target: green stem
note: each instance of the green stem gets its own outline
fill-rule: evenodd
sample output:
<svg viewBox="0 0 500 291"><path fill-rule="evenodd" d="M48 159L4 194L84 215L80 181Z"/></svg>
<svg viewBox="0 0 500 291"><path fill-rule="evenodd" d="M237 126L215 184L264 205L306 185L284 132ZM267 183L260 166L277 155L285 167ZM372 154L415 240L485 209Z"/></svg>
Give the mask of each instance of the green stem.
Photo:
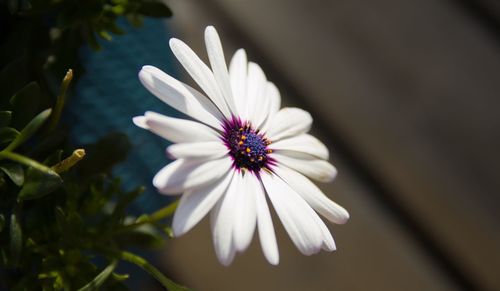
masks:
<svg viewBox="0 0 500 291"><path fill-rule="evenodd" d="M4 150L0 152L0 160L3 159L9 159L9 160L17 162L36 169L43 172L53 173L54 171L48 167L36 161L22 155L8 151Z"/></svg>
<svg viewBox="0 0 500 291"><path fill-rule="evenodd" d="M179 285L171 280L165 276L157 269L143 258L130 252L122 251L120 254L120 258L124 260L134 264L140 267L151 275L163 285L167 290L174 291L181 291L190 290L185 287Z"/></svg>
<svg viewBox="0 0 500 291"><path fill-rule="evenodd" d="M152 223L156 222L162 219L172 215L175 211L179 203L179 200L177 200L163 208L160 209L155 212L151 215L149 217L149 222Z"/></svg>
<svg viewBox="0 0 500 291"><path fill-rule="evenodd" d="M33 118L21 131L17 137L3 150L6 151L12 151L21 145L34 135L37 131L45 122L52 112L52 109L46 109Z"/></svg>
<svg viewBox="0 0 500 291"><path fill-rule="evenodd" d="M55 129L60 119L61 115L66 99L66 94L69 86L73 78L73 73L72 69L69 69L66 74L62 81L58 97L57 98L53 113L50 120L47 128L47 132L49 132Z"/></svg>
<svg viewBox="0 0 500 291"><path fill-rule="evenodd" d="M175 211L179 203L179 200L177 200L172 203L158 210L152 214L148 216L144 217L133 223L126 225L117 231L121 232L136 228L145 224L153 224L163 219L172 215Z"/></svg>
<svg viewBox="0 0 500 291"><path fill-rule="evenodd" d="M72 167L82 159L84 158L85 154L85 150L83 149L78 149L73 152L71 156L61 161L55 165L51 167L56 173L60 173L68 170Z"/></svg>
<svg viewBox="0 0 500 291"><path fill-rule="evenodd" d="M83 291L98 290L100 286L102 286L115 269L118 263L118 260L114 260L102 271L92 280L84 286L81 288L77 290L79 291Z"/></svg>

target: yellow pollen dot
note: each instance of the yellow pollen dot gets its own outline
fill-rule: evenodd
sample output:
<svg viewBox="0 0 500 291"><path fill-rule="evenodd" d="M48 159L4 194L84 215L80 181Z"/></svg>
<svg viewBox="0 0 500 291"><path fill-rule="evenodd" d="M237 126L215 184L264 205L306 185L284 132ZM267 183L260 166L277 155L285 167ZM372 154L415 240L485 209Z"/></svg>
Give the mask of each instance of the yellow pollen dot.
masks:
<svg viewBox="0 0 500 291"><path fill-rule="evenodd" d="M243 141L241 141L237 144L242 145L243 143Z"/></svg>
<svg viewBox="0 0 500 291"><path fill-rule="evenodd" d="M270 149L269 150L268 148L267 153L272 153L274 151Z"/></svg>
<svg viewBox="0 0 500 291"><path fill-rule="evenodd" d="M263 159L262 155L261 157L260 155L258 158L259 161L262 161Z"/></svg>
<svg viewBox="0 0 500 291"><path fill-rule="evenodd" d="M244 135L242 135L241 138L242 140L246 140L247 137Z"/></svg>
<svg viewBox="0 0 500 291"><path fill-rule="evenodd" d="M247 154L248 153L252 152L251 151L251 150L248 146L246 149Z"/></svg>

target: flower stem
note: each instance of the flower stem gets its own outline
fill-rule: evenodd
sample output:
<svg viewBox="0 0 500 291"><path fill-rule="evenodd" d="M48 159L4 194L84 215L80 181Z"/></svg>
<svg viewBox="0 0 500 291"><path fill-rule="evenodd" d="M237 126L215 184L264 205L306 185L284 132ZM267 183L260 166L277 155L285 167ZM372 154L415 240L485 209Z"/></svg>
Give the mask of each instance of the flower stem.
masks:
<svg viewBox="0 0 500 291"><path fill-rule="evenodd" d="M0 160L3 159L9 159L9 160L17 162L36 169L43 172L50 173L54 173L54 171L50 168L36 161L22 155L12 152L5 150L1 151L0 152Z"/></svg>
<svg viewBox="0 0 500 291"><path fill-rule="evenodd" d="M77 290L79 291L83 291L98 290L101 285L103 285L108 278L113 272L117 266L118 262L117 260L114 260L102 271L91 281L84 286Z"/></svg>
<svg viewBox="0 0 500 291"><path fill-rule="evenodd" d="M152 223L156 222L162 219L172 215L175 211L179 203L179 200L177 200L165 207L158 210L149 216L149 222Z"/></svg>
<svg viewBox="0 0 500 291"><path fill-rule="evenodd" d="M66 94L69 86L73 78L73 73L72 69L69 69L66 74L62 81L58 97L57 98L53 113L50 120L47 128L47 132L49 132L55 129L60 119L62 111L63 108L66 100Z"/></svg>
<svg viewBox="0 0 500 291"><path fill-rule="evenodd" d="M76 149L72 154L72 155L65 159L61 161L55 165L51 167L56 173L60 173L68 170L72 167L78 162L85 157L85 150L83 149Z"/></svg>
<svg viewBox="0 0 500 291"><path fill-rule="evenodd" d="M174 291L183 291L190 290L185 287L179 285L171 280L165 276L156 268L143 258L139 256L132 253L125 251L120 252L120 259L130 262L138 266L147 272L160 282L167 290Z"/></svg>
<svg viewBox="0 0 500 291"><path fill-rule="evenodd" d="M179 203L179 200L177 200L172 203L158 210L152 214L150 215L141 217L134 222L130 224L126 225L118 230L118 232L121 232L136 228L142 225L147 224L153 224L163 219L172 215L175 211Z"/></svg>

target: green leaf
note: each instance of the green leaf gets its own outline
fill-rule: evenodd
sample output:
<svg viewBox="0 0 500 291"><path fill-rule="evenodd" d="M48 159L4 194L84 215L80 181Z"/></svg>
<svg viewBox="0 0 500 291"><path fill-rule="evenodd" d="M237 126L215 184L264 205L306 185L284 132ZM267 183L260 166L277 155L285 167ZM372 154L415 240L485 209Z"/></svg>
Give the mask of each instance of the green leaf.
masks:
<svg viewBox="0 0 500 291"><path fill-rule="evenodd" d="M128 14L126 18L131 25L135 27L141 27L144 21L142 16L141 15L133 14Z"/></svg>
<svg viewBox="0 0 500 291"><path fill-rule="evenodd" d="M1 233L4 228L5 226L5 216L2 214L0 214L0 231Z"/></svg>
<svg viewBox="0 0 500 291"><path fill-rule="evenodd" d="M166 206L158 210L151 215L151 219L154 221L157 221L166 217L170 216L174 214L179 204L180 200L181 199L177 199Z"/></svg>
<svg viewBox="0 0 500 291"><path fill-rule="evenodd" d="M66 216L63 209L61 207L57 206L55 209L55 212L56 222L61 232L63 232L66 230L67 226L66 220Z"/></svg>
<svg viewBox="0 0 500 291"><path fill-rule="evenodd" d="M4 178L4 176L5 176L3 172L0 172L0 192L3 191L6 187L6 182Z"/></svg>
<svg viewBox="0 0 500 291"><path fill-rule="evenodd" d="M67 92L73 78L73 70L69 69L66 73L61 83L59 93L56 100L56 104L54 106L54 110L49 123L47 127L47 131L50 132L54 130L57 126L59 122L67 97Z"/></svg>
<svg viewBox="0 0 500 291"><path fill-rule="evenodd" d="M9 260L6 250L5 252L5 249L1 248L0 251L0 256L2 264L2 265L6 266L7 264L8 266Z"/></svg>
<svg viewBox="0 0 500 291"><path fill-rule="evenodd" d="M17 213L17 211L15 211L11 214L10 227L10 248L11 262L13 266L17 266L21 255L22 249L22 231L21 227Z"/></svg>
<svg viewBox="0 0 500 291"><path fill-rule="evenodd" d="M63 150L59 149L57 150L46 158L43 163L43 164L48 165L54 165L58 163L62 160L62 156Z"/></svg>
<svg viewBox="0 0 500 291"><path fill-rule="evenodd" d="M107 31L103 30L102 30L98 32L99 36L108 41L112 41L113 38L112 37Z"/></svg>
<svg viewBox="0 0 500 291"><path fill-rule="evenodd" d="M157 269L146 260L139 256L129 252L124 251L120 253L120 258L136 265L140 267L151 275L161 283L167 290L172 291L185 291L192 290L187 288L176 283L164 275Z"/></svg>
<svg viewBox="0 0 500 291"><path fill-rule="evenodd" d="M0 128L0 145L9 143L16 139L19 135L19 133L16 129L9 127L2 127L4 128Z"/></svg>
<svg viewBox="0 0 500 291"><path fill-rule="evenodd" d="M19 0L7 0L7 4L9 12L9 13L14 14L18 11L20 5Z"/></svg>
<svg viewBox="0 0 500 291"><path fill-rule="evenodd" d="M91 24L89 23L85 26L84 31L84 35L87 42L91 49L97 51L101 50L101 46L98 42Z"/></svg>
<svg viewBox="0 0 500 291"><path fill-rule="evenodd" d="M158 2L142 2L137 12L146 16L159 18L172 16L172 12L164 3Z"/></svg>
<svg viewBox="0 0 500 291"><path fill-rule="evenodd" d="M110 218L110 222L115 223L121 218L123 218L125 211L126 207L133 201L141 194L145 191L145 187L140 187L135 190L127 193L119 198L119 199L116 205Z"/></svg>
<svg viewBox="0 0 500 291"><path fill-rule="evenodd" d="M83 228L84 224L82 217L75 211L73 210L69 210L67 218L67 222L69 226L73 228L72 232L76 233L81 229Z"/></svg>
<svg viewBox="0 0 500 291"><path fill-rule="evenodd" d="M2 96L9 97L19 91L27 82L27 78L28 74L26 70L26 58L23 54L15 59L4 66L0 72L0 91ZM0 104L3 108L8 105L4 100L6 98L0 98Z"/></svg>
<svg viewBox="0 0 500 291"><path fill-rule="evenodd" d="M48 171L41 171L37 169L33 168L29 168L26 175L25 182L20 192L18 197L19 201L37 199L49 194L56 190L63 182L60 176L55 172L49 169Z"/></svg>
<svg viewBox="0 0 500 291"><path fill-rule="evenodd" d="M34 160L19 154L3 150L4 151L0 151L0 160L3 159L8 159L38 170L39 171L49 174L55 173L52 169Z"/></svg>
<svg viewBox="0 0 500 291"><path fill-rule="evenodd" d="M124 35L126 33L125 30L122 29L115 24L117 23L112 22L111 23L110 22L106 28L107 30L116 35Z"/></svg>
<svg viewBox="0 0 500 291"><path fill-rule="evenodd" d="M171 227L167 226L168 227L164 227L163 230L167 236L168 238L172 239L174 238L173 229Z"/></svg>
<svg viewBox="0 0 500 291"><path fill-rule="evenodd" d="M106 281L111 274L112 274L118 263L118 261L117 260L113 260L106 268L97 275L94 279L78 290L83 291L98 290L100 286L102 286Z"/></svg>
<svg viewBox="0 0 500 291"><path fill-rule="evenodd" d="M16 148L21 145L28 140L31 136L35 134L36 132L43 124L48 118L53 110L49 109L46 109L33 118L23 129L17 137L9 144L5 150L10 151L14 150Z"/></svg>
<svg viewBox="0 0 500 291"><path fill-rule="evenodd" d="M32 6L29 0L21 0L21 10L27 10L32 8Z"/></svg>
<svg viewBox="0 0 500 291"><path fill-rule="evenodd" d="M12 121L13 127L20 128L24 127L39 111L40 102L42 94L38 83L34 82L30 82L25 86L10 99L10 102L13 107L13 117Z"/></svg>
<svg viewBox="0 0 500 291"><path fill-rule="evenodd" d="M10 111L0 111L0 127L3 127L8 126L11 120L12 116L12 112Z"/></svg>
<svg viewBox="0 0 500 291"><path fill-rule="evenodd" d="M162 246L164 241L162 236L160 232L154 227L150 225L142 225L135 229L120 233L115 235L119 241L125 242L129 245L138 246L145 248L156 248Z"/></svg>
<svg viewBox="0 0 500 291"><path fill-rule="evenodd" d="M0 170L1 170L18 186L22 186L24 182L24 172L22 166L16 163L12 163L8 162L10 163L5 163L1 165L0 166Z"/></svg>
<svg viewBox="0 0 500 291"><path fill-rule="evenodd" d="M129 274L120 274L113 272L112 275L113 279L117 281L123 281L127 280L130 276Z"/></svg>

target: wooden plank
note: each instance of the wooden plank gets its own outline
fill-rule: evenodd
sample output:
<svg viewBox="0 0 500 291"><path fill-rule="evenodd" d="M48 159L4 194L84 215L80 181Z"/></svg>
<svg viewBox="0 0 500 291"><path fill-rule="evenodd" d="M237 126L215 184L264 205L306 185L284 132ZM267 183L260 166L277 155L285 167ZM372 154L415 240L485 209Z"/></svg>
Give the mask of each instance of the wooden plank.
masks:
<svg viewBox="0 0 500 291"><path fill-rule="evenodd" d="M500 289L500 278L496 275L500 265L500 253L496 250L500 243L498 201L500 161L497 151L500 145L498 109L500 86L500 56L496 40L450 1L319 1L245 1L213 0L223 6L227 13L267 55L304 93L304 101L345 138L378 179L398 194L397 200L431 235L462 269L485 289Z"/></svg>
<svg viewBox="0 0 500 291"><path fill-rule="evenodd" d="M331 226L337 239L338 251L332 254L326 253L310 257L301 256L289 240L281 227L277 227L281 258L280 266L276 268L268 265L263 258L258 243L254 241L249 251L237 257L235 263L229 268L222 267L215 259L208 223L204 223L182 237L169 242L165 262L170 262L166 269L175 271L174 276L187 285L200 290L373 290L456 290L457 286L436 267L426 253L405 229L386 211L385 206L376 201L372 192L340 158L334 156L334 162L340 170L340 175L335 183L322 186L326 193L350 210L353 219L345 226ZM235 51L234 41L224 36L224 28L213 15L208 14L204 6L192 1L180 1L170 3L176 15L168 23L184 33L181 37L198 52L203 52L203 27L208 24L215 24L222 34L224 46L227 52ZM278 220L274 217L275 225L279 225Z"/></svg>

